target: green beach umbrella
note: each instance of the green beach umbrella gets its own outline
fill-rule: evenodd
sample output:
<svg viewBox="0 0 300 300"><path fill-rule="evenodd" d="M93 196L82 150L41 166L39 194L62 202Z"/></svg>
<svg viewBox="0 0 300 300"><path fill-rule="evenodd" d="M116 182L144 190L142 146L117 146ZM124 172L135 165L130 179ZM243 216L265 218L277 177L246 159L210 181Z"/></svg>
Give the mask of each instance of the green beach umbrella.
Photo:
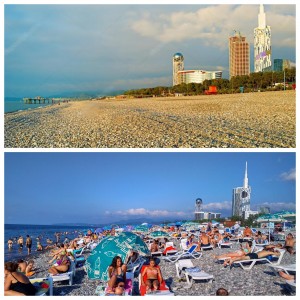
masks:
<svg viewBox="0 0 300 300"><path fill-rule="evenodd" d="M123 263L127 259L131 249L137 252L141 255L145 255L146 256L151 254L147 246L142 239L138 236L130 232L123 232L116 236L111 236L106 238L102 240L99 244L92 252L88 258L86 262L86 270L90 279L96 279L104 281L108 281L108 269L112 261L115 256L121 256Z"/></svg>
<svg viewBox="0 0 300 300"><path fill-rule="evenodd" d="M148 235L152 238L162 238L166 237L169 238L170 236L167 232L163 231L154 231L152 232Z"/></svg>
<svg viewBox="0 0 300 300"><path fill-rule="evenodd" d="M145 225L138 225L140 226L136 226L133 230L133 231L138 232L147 232L148 231L148 227Z"/></svg>

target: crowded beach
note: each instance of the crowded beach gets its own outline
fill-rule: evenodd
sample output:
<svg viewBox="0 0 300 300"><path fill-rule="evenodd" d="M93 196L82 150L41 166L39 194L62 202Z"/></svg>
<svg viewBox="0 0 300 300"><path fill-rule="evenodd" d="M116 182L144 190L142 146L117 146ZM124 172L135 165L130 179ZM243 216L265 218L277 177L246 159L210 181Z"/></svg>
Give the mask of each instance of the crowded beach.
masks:
<svg viewBox="0 0 300 300"><path fill-rule="evenodd" d="M23 111L5 114L4 119L4 143L6 148L153 148L251 148L295 148L296 112L295 114L296 94L294 90L276 92L237 94L204 95L181 97L162 97L142 99L112 99L77 101L27 111Z"/></svg>
<svg viewBox="0 0 300 300"><path fill-rule="evenodd" d="M295 295L296 258L295 229L278 227L271 231L267 228L257 228L243 227L237 222L230 228L218 223L207 223L179 222L165 226L152 225L145 223L136 227L130 226L119 228L115 225L109 229L98 228L94 230L89 229L86 233L72 240L60 239L54 243L49 241L46 246L40 244L34 249L31 237L27 235L24 245L28 252L23 259L5 262L5 280L4 285L5 295L65 295L70 296L115 295L188 296L197 295L201 296L226 295L236 296L265 295L273 296L286 295ZM17 247L9 242L7 247Z"/></svg>

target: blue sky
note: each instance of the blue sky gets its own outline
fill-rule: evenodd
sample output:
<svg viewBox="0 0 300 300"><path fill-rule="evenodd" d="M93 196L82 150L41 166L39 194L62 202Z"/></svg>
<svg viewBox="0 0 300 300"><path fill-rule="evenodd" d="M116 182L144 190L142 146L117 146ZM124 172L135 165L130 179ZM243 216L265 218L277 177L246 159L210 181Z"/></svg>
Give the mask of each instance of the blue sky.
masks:
<svg viewBox="0 0 300 300"><path fill-rule="evenodd" d="M205 211L221 212L223 216L229 216L231 212L232 189L243 185L246 160L248 164L248 173L249 183L252 188L251 209L256 209L258 205L270 205L272 213L283 209L294 210L296 206L295 193L295 153L266 153L254 152L248 153L196 152L105 152L65 153L28 153L5 153L5 223L15 224L49 224L65 222L71 222L96 224L117 222L121 220L144 218L171 220L192 219L195 201L199 196L203 201Z"/></svg>
<svg viewBox="0 0 300 300"><path fill-rule="evenodd" d="M115 90L156 86L161 85L172 86L172 55L179 51L185 56L185 69L223 70L226 77L228 73L228 38L233 34L233 30L238 30L250 41L251 55L251 69L253 69L253 30L257 26L259 5L128 5L4 5L5 21L4 37L5 69L5 97L17 97L50 96L65 92L96 91L107 93ZM265 5L267 24L271 26L272 34L273 58L286 58L295 62L296 16L296 5L275 5Z"/></svg>

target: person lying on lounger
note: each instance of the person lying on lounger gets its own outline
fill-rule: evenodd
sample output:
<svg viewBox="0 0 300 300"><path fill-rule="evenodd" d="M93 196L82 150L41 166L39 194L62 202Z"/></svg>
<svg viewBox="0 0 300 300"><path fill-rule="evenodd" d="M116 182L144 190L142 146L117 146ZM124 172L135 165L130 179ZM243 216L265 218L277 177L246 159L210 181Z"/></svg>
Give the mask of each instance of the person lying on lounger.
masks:
<svg viewBox="0 0 300 300"><path fill-rule="evenodd" d="M244 245L242 244L240 244L240 249L234 252L231 252L223 254L218 256L214 255L214 259L222 259L233 258L237 258L246 257L244 256L251 252L252 243L251 241L247 241ZM224 266L227 265L226 260L224 262Z"/></svg>
<svg viewBox="0 0 300 300"><path fill-rule="evenodd" d="M266 251L268 250L263 250L256 253L248 253L248 254L241 257L236 257L225 260L224 265L225 266L227 266L229 264L231 266L233 262L241 261L245 260L258 259L264 258L270 255L280 256L280 252L278 250Z"/></svg>
<svg viewBox="0 0 300 300"><path fill-rule="evenodd" d="M146 292L147 293L153 289L156 291L158 290L160 285L162 282L162 276L159 268L155 267L156 264L154 259L152 257L150 260L150 265L145 268L142 274L141 279L141 285L147 285ZM147 280L146 281L145 283L143 279L143 278L146 273Z"/></svg>

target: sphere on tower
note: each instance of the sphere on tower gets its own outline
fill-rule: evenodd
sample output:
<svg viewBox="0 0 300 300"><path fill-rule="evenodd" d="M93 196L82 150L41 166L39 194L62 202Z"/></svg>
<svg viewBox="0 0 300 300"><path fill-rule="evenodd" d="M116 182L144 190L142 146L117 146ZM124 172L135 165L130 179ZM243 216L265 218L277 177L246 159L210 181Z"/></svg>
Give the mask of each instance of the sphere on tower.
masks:
<svg viewBox="0 0 300 300"><path fill-rule="evenodd" d="M178 75L178 71L183 71L184 69L184 58L182 54L178 52L173 55L173 86L180 84L180 81Z"/></svg>
<svg viewBox="0 0 300 300"><path fill-rule="evenodd" d="M201 198L197 198L195 201L195 212L200 212L202 207L202 204L203 202Z"/></svg>

